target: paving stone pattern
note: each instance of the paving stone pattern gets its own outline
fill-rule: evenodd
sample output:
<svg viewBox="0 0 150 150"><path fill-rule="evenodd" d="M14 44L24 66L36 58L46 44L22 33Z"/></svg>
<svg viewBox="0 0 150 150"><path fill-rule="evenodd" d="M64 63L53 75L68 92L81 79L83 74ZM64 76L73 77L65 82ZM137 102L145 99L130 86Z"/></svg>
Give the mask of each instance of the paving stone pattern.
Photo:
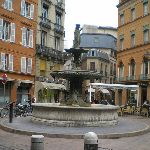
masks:
<svg viewBox="0 0 150 150"><path fill-rule="evenodd" d="M98 144L99 150L145 150L149 150L150 148L150 141L149 143L150 136L150 132L146 133L148 134L144 134L139 136L130 137L126 137L113 139L100 139L98 140ZM0 129L0 150L29 150L31 145L31 136L22 135L10 133L4 131ZM84 139L75 139L55 138L50 138L44 137L44 150L83 150L84 148ZM140 122L148 124L150 127L150 118L143 116L128 115L127 117L119 117L119 120L124 120L127 122L136 122L136 124L139 124L143 126L144 125ZM25 119L23 120L28 119L23 117L20 119L24 119L23 118ZM13 121L15 121L15 118L13 118ZM3 120L1 119L0 119L1 122ZM19 124L19 122L16 123ZM130 124L131 126L133 125L131 124Z"/></svg>

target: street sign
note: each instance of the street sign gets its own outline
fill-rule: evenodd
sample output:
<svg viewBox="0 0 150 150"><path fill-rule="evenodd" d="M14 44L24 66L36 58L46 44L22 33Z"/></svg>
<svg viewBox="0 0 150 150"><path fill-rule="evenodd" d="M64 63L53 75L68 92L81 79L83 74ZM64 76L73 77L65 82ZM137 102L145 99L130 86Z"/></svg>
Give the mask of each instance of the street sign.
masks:
<svg viewBox="0 0 150 150"><path fill-rule="evenodd" d="M7 81L7 76L8 75L4 74L2 76L2 82L4 85Z"/></svg>

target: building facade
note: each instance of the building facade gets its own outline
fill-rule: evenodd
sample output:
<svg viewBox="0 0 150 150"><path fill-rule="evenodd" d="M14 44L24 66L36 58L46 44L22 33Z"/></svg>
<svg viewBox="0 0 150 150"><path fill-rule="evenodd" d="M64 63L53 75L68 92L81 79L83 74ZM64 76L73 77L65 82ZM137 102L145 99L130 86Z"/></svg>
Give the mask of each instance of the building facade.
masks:
<svg viewBox="0 0 150 150"><path fill-rule="evenodd" d="M118 9L118 32L117 53L117 75L116 82L119 83L135 85L139 85L140 86L139 91L139 96L136 91L126 90L120 90L116 92L116 104L121 105L125 105L127 102L127 100L134 100L136 103L137 97L137 96L139 97L138 105L142 105L145 100L150 100L150 87L149 83L150 79L149 72L150 67L149 64L150 42L149 38L150 12L150 0L119 0L119 4L117 5Z"/></svg>
<svg viewBox="0 0 150 150"><path fill-rule="evenodd" d="M61 96L60 92L61 94L60 88L61 90L62 86L60 79L53 79L50 74L53 71L58 70L62 70L67 55L63 52L64 48L64 27L65 5L65 0L38 0L38 8L37 27L36 48L36 68L35 89L35 95L37 99L38 102L54 102L59 101L59 100Z"/></svg>
<svg viewBox="0 0 150 150"><path fill-rule="evenodd" d="M21 102L22 104L24 99L28 100L34 93L34 89L35 67L35 46L36 32L37 16L37 12L38 0L1 0L0 3L0 59L0 78L2 81L2 75L5 74L7 75L7 81L5 85L5 94L4 91L4 86L1 81L0 84L0 106L1 108L4 104L4 98L5 96L5 101L11 102L17 99L17 103Z"/></svg>

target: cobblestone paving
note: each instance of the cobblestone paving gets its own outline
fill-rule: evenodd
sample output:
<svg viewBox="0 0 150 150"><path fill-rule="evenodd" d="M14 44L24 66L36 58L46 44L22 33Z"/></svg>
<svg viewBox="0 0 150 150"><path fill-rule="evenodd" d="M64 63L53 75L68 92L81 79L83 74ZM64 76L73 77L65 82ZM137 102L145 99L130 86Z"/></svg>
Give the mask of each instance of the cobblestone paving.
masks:
<svg viewBox="0 0 150 150"><path fill-rule="evenodd" d="M147 132L149 133L143 135L131 137L127 137L115 139L100 139L98 140L98 144L99 150L149 150L150 148L150 141L149 143L150 136L150 132ZM0 150L29 150L30 148L31 142L31 138L30 136L15 134L6 132L0 129ZM84 148L84 139L77 139L49 138L44 137L44 150L83 150ZM150 118L149 118L142 116L129 115L126 117L119 117L119 119L125 120L128 122L135 122L138 124L140 122L148 124L150 127ZM1 119L0 119L1 122L3 120Z"/></svg>

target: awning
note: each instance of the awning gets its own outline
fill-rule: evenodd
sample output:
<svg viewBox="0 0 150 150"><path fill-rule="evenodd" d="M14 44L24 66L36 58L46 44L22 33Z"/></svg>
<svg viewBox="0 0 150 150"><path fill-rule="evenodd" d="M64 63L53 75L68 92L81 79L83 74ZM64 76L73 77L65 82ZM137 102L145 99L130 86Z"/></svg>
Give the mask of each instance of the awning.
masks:
<svg viewBox="0 0 150 150"><path fill-rule="evenodd" d="M29 83L34 84L34 82L30 80L21 80L22 83Z"/></svg>
<svg viewBox="0 0 150 150"><path fill-rule="evenodd" d="M100 89L101 92L105 94L109 94L110 92L106 89Z"/></svg>
<svg viewBox="0 0 150 150"><path fill-rule="evenodd" d="M38 83L42 86L41 87L49 89L53 89L66 90L66 87L64 85L60 84L50 83L44 82L40 82Z"/></svg>

